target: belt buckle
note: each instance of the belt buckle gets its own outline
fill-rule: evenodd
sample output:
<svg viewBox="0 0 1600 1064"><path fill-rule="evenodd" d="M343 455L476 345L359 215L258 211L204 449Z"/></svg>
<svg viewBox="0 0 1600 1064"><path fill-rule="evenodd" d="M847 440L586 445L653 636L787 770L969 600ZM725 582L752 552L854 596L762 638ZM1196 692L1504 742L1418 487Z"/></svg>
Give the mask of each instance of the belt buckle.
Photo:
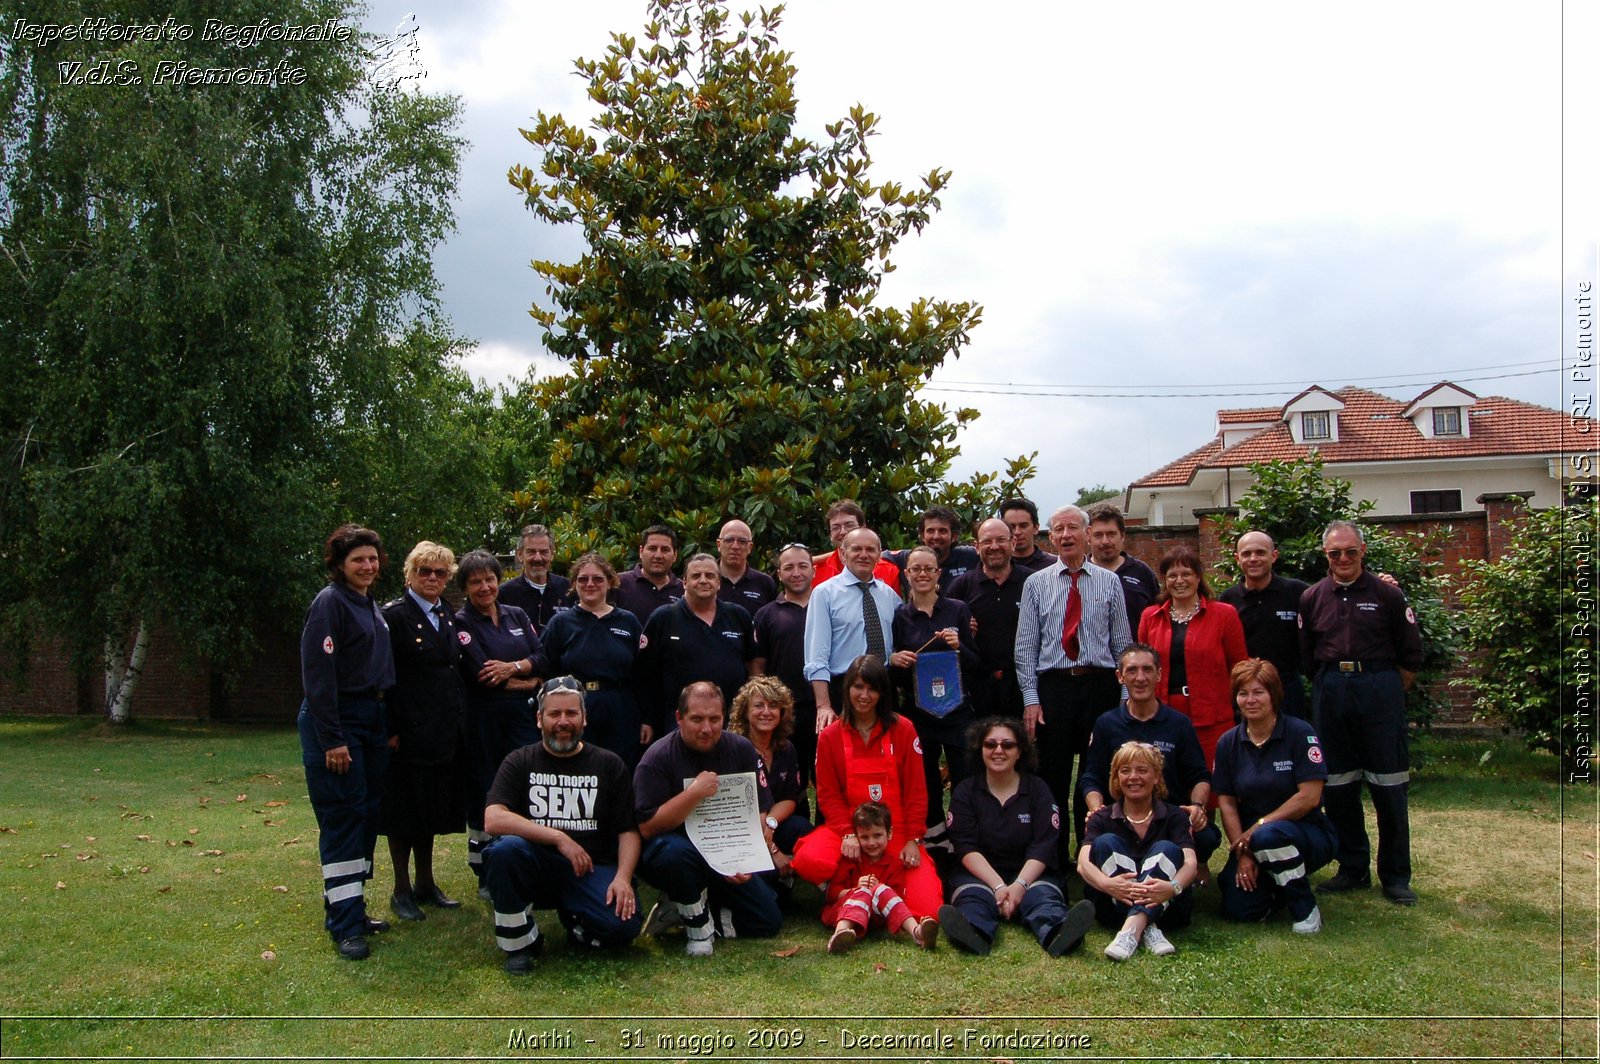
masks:
<svg viewBox="0 0 1600 1064"><path fill-rule="evenodd" d="M600 688L600 683L596 681L585 681L583 683L584 689L591 692L598 691Z"/></svg>
<svg viewBox="0 0 1600 1064"><path fill-rule="evenodd" d="M1350 673L1357 673L1363 671L1360 661L1340 661L1337 666L1341 672Z"/></svg>

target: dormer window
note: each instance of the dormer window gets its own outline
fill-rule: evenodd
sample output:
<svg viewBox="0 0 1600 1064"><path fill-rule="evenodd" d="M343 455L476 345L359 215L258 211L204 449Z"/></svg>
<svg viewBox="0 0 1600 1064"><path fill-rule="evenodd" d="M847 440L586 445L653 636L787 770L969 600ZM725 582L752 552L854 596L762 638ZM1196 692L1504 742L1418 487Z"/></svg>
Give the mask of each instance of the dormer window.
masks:
<svg viewBox="0 0 1600 1064"><path fill-rule="evenodd" d="M1331 428L1330 413L1326 411L1309 411L1302 414L1302 435L1304 440L1326 440L1331 439Z"/></svg>
<svg viewBox="0 0 1600 1064"><path fill-rule="evenodd" d="M1437 407L1432 410L1433 422L1433 433L1434 437L1449 436L1462 436L1461 411L1460 407Z"/></svg>

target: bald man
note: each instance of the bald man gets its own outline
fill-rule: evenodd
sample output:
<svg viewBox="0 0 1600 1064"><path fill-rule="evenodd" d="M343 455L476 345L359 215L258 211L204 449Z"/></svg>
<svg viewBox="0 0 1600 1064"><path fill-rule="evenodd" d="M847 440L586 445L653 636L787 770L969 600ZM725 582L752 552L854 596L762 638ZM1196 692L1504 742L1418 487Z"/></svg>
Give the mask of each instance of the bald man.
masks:
<svg viewBox="0 0 1600 1064"><path fill-rule="evenodd" d="M1301 596L1308 586L1305 582L1274 574L1274 565L1279 555L1272 538L1263 531L1251 531L1239 536L1234 554L1241 573L1241 580L1219 593L1218 600L1234 607L1244 628L1247 649L1250 655L1269 661L1278 669L1284 688L1283 712L1306 720L1310 716L1305 686L1301 678L1299 639L1299 605Z"/></svg>
<svg viewBox="0 0 1600 1064"><path fill-rule="evenodd" d="M748 562L753 546L753 533L745 522L735 519L727 522L720 531L717 542L721 583L717 596L720 601L741 606L753 617L760 609L777 598L777 585L771 576L749 566Z"/></svg>

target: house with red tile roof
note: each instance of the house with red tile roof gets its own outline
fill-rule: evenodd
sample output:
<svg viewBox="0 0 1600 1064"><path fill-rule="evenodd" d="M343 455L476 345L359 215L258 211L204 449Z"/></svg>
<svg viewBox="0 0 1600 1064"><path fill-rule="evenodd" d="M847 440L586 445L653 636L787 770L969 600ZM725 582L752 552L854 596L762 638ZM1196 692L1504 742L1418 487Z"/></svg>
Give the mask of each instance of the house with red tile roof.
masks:
<svg viewBox="0 0 1600 1064"><path fill-rule="evenodd" d="M1334 391L1313 385L1281 406L1218 410L1215 436L1198 448L1131 483L1122 506L1129 520L1152 525L1193 525L1195 509L1231 506L1254 482L1248 467L1262 461L1298 459L1319 452L1327 473L1352 482L1354 496L1375 502L1374 515L1453 513L1477 509L1476 498L1485 493L1512 492L1529 494L1532 506L1554 506L1562 500L1563 442L1568 450L1584 447L1559 410L1498 396L1480 397L1450 382L1440 382L1407 401L1349 385Z"/></svg>

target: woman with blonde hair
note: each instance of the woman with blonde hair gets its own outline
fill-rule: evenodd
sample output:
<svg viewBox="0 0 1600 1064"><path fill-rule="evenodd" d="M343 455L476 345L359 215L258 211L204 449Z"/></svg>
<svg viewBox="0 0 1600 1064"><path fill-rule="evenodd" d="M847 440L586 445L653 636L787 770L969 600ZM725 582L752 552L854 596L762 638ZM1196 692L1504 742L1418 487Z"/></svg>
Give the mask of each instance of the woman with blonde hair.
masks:
<svg viewBox="0 0 1600 1064"><path fill-rule="evenodd" d="M456 909L461 903L445 894L435 881L432 861L435 836L465 832L467 781L466 744L466 686L459 670L461 651L452 614L441 596L455 570L455 556L449 548L424 540L412 549L404 561L405 592L383 607L395 664L396 683L386 699L389 716L391 763L381 814L380 830L387 838L396 883L389 903L396 916L406 920L425 920L421 904ZM414 857L416 873L413 881L409 867Z"/></svg>
<svg viewBox="0 0 1600 1064"><path fill-rule="evenodd" d="M1161 751L1151 744L1129 740L1111 758L1109 785L1113 802L1096 810L1087 822L1077 864L1088 898L1095 903L1096 915L1105 926L1121 926L1105 953L1113 961L1128 960L1141 944L1160 957L1177 952L1157 922L1172 928L1186 926L1192 914L1192 895L1184 892L1194 882L1198 866L1188 814L1180 807L1167 804Z"/></svg>
<svg viewBox="0 0 1600 1064"><path fill-rule="evenodd" d="M790 880L789 865L797 841L813 830L796 748L790 738L794 725L794 697L787 687L774 676L757 676L750 679L740 688L733 701L730 722L731 730L749 739L756 749L766 771L773 802L764 820L763 829L769 851L781 878Z"/></svg>

